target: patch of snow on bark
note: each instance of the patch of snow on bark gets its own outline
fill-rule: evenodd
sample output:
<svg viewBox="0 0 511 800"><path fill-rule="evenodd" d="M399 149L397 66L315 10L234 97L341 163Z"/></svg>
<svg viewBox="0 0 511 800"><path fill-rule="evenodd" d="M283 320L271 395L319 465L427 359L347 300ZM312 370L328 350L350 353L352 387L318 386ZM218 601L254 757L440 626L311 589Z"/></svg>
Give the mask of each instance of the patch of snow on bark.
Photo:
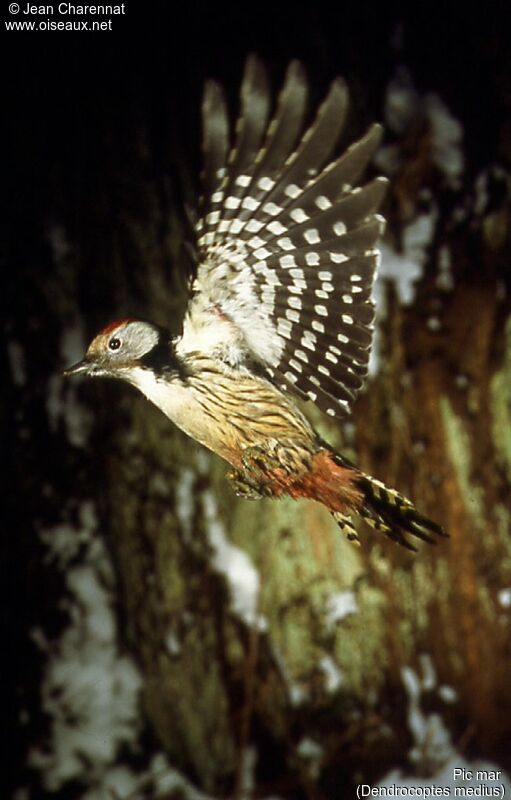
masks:
<svg viewBox="0 0 511 800"><path fill-rule="evenodd" d="M246 552L228 541L224 526L219 517L216 500L213 491L209 490L203 493L202 499L207 535L212 551L212 564L218 572L224 575L230 588L232 606L235 613L248 625L252 626L256 625L261 631L266 629L267 623L263 616L258 613L258 603L260 588L260 581L258 572Z"/></svg>
<svg viewBox="0 0 511 800"><path fill-rule="evenodd" d="M328 624L333 626L349 615L356 614L359 610L354 592L350 590L346 590L331 594L327 599L326 610Z"/></svg>
<svg viewBox="0 0 511 800"><path fill-rule="evenodd" d="M41 689L42 707L51 720L47 743L34 747L29 756L29 764L42 772L43 782L48 790L56 791L69 781L77 780L87 785L92 792L99 789L110 773L120 747L136 744L140 725L138 702L141 680L134 662L120 650L115 619L112 569L103 543L95 533L96 517L92 503L84 503L79 514L80 530L66 524L42 531L41 537L48 547L49 558L55 561L64 573L68 594L62 605L69 615L69 623L58 640L49 641L40 635L34 637L47 652L47 665ZM119 768L128 785L132 785L123 768ZM75 563L79 549L83 549L80 561Z"/></svg>

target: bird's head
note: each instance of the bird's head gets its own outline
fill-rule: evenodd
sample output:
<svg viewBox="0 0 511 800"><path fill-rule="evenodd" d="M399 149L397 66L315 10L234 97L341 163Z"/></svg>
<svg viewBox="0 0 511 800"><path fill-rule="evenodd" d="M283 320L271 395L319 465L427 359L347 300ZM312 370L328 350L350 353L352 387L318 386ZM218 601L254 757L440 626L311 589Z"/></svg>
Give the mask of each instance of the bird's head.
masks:
<svg viewBox="0 0 511 800"><path fill-rule="evenodd" d="M128 318L111 323L101 330L91 342L82 360L65 370L64 376L82 374L93 377L101 376L121 379L132 382L132 376L141 369L150 369L155 373L172 369L172 345L169 331L145 321Z"/></svg>

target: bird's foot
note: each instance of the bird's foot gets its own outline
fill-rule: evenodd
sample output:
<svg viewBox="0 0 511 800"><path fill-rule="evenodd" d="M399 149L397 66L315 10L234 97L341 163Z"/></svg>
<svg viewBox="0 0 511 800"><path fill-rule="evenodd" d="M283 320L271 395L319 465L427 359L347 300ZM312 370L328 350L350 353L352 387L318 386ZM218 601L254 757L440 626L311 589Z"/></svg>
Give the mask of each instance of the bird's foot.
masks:
<svg viewBox="0 0 511 800"><path fill-rule="evenodd" d="M232 470L227 473L226 477L230 483L231 487L237 496L249 500L257 500L261 499L266 495L262 487L253 482L246 474L236 470Z"/></svg>
<svg viewBox="0 0 511 800"><path fill-rule="evenodd" d="M273 492L268 482L268 471L282 467L277 457L268 450L259 446L252 446L245 449L241 456L242 470L233 470L228 473L227 477L237 495L246 499L258 499L272 496Z"/></svg>

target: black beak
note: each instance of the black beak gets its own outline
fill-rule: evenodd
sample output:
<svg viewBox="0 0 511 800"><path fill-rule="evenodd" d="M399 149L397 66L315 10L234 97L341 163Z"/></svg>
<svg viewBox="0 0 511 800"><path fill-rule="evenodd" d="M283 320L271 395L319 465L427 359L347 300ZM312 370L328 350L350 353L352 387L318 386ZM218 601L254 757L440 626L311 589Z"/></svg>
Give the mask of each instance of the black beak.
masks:
<svg viewBox="0 0 511 800"><path fill-rule="evenodd" d="M63 371L63 375L66 377L82 373L89 373L93 365L92 365L91 361L85 358Z"/></svg>

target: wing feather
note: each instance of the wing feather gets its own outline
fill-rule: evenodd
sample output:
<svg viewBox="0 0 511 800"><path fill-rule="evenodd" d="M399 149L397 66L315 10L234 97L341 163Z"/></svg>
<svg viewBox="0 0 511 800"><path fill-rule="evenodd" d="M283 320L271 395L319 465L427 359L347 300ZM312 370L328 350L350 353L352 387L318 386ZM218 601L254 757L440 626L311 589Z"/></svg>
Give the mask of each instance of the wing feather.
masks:
<svg viewBox="0 0 511 800"><path fill-rule="evenodd" d="M229 154L226 174L215 197L215 203L220 209L214 228L214 236L210 241L209 246L222 240L229 227L228 222L237 214L243 198L251 182L251 174L256 157L260 149L268 124L270 100L266 74L261 64L255 57L251 56L247 61L241 91L241 113L236 125L236 137L234 145Z"/></svg>
<svg viewBox="0 0 511 800"><path fill-rule="evenodd" d="M270 123L271 101L266 72L254 55L247 62L241 92L241 109L232 148L225 102L220 88L213 82L207 83L203 107L205 161L201 220L196 224L200 259L181 342L181 350L203 348L232 363L256 358L279 385L311 400L330 415L345 415L366 375L373 332L372 286L378 258L377 244L384 221L377 213L387 185L380 177L359 188L357 182L381 140L381 127L374 124L360 140L334 159L347 110L348 96L344 81L335 80L309 128L302 133L306 110L307 82L299 62L291 62Z"/></svg>

